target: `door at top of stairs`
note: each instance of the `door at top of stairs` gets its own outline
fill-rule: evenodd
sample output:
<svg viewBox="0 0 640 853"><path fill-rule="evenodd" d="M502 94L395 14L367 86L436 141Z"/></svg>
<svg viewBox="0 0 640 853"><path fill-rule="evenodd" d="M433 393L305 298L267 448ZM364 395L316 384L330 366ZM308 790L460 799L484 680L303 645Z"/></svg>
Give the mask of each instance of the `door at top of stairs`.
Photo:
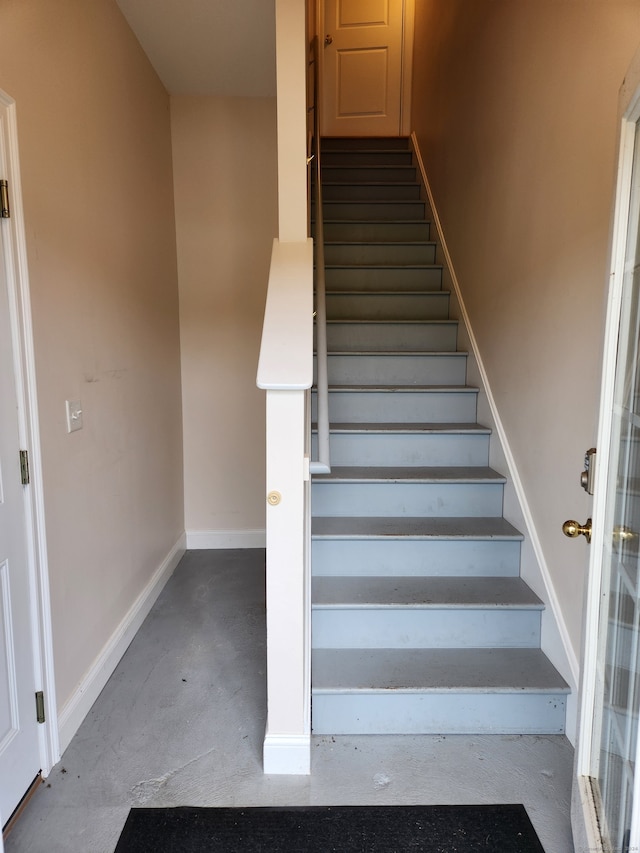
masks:
<svg viewBox="0 0 640 853"><path fill-rule="evenodd" d="M312 725L315 733L563 733L567 685L540 649L542 603L520 577L521 534L503 517L504 477L489 467L490 430L476 421L477 388L467 385L466 354L457 348L457 321L452 317L425 196L407 139L325 139L322 146L329 390L332 473L312 477Z"/></svg>
<svg viewBox="0 0 640 853"><path fill-rule="evenodd" d="M355 135L360 136L400 135L402 127L405 48L412 43L411 22L411 0L324 0L320 42L322 54L322 131L325 136Z"/></svg>

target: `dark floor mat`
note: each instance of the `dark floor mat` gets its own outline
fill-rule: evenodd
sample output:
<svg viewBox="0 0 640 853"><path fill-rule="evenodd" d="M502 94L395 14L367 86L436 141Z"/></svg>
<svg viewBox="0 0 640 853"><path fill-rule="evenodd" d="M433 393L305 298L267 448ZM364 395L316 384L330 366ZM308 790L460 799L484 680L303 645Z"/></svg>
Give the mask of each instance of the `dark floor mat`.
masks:
<svg viewBox="0 0 640 853"><path fill-rule="evenodd" d="M523 805L486 805L482 806L361 806L242 808L135 808L130 811L115 853L245 853L405 853L410 850L425 853L544 853Z"/></svg>

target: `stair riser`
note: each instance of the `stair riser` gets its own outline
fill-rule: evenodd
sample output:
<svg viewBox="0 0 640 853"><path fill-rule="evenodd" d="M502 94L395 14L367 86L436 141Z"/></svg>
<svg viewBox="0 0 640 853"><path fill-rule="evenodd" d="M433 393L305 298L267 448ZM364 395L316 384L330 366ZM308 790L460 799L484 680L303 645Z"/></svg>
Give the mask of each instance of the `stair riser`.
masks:
<svg viewBox="0 0 640 853"><path fill-rule="evenodd" d="M325 222L324 229L324 238L326 242L335 241L358 242L376 241L387 242L402 242L429 241L431 232L430 223L422 221L406 222ZM312 235L315 230L312 226Z"/></svg>
<svg viewBox="0 0 640 853"><path fill-rule="evenodd" d="M362 294L379 291L414 291L420 295L424 292L441 292L442 282L442 270L439 266L397 267L339 267L325 266L326 289L331 292L348 291L357 291L357 303L363 298ZM385 297L388 301L395 294L389 294ZM399 295L398 298L408 299ZM445 306L448 311L448 301Z"/></svg>
<svg viewBox="0 0 640 853"><path fill-rule="evenodd" d="M370 324L361 321L357 323L335 322L327 324L327 340L328 350L341 352L356 351L403 351L418 352L422 351L443 352L454 352L457 346L457 323L448 321L439 321L420 323L387 323L381 322Z"/></svg>
<svg viewBox="0 0 640 853"><path fill-rule="evenodd" d="M330 390L329 395L329 417L331 422L350 423L374 423L395 422L418 423L474 423L476 419L477 394L472 391L446 392L431 391L419 392L392 391L388 392L364 391L348 391ZM312 419L317 421L316 395L312 393Z"/></svg>
<svg viewBox="0 0 640 853"><path fill-rule="evenodd" d="M332 433L330 440L332 466L461 466L488 465L489 447L489 435L443 434L364 434ZM315 433L312 438L312 458L317 458L317 438Z"/></svg>
<svg viewBox="0 0 640 853"><path fill-rule="evenodd" d="M397 576L481 577L485 576L502 577L517 577L519 573L520 551L520 542L513 540L473 540L467 539L451 540L429 539L314 539L312 541L312 563L314 576L347 576L376 577Z"/></svg>
<svg viewBox="0 0 640 853"><path fill-rule="evenodd" d="M503 484L483 483L369 483L321 482L316 480L312 485L312 512L314 516L379 517L496 517L502 514Z"/></svg>
<svg viewBox="0 0 640 853"><path fill-rule="evenodd" d="M340 150L361 151L372 150L410 150L409 140L408 137L323 137L321 143L321 151L324 153L333 150Z"/></svg>
<svg viewBox="0 0 640 853"><path fill-rule="evenodd" d="M420 200L420 189L418 185L409 183L384 183L366 184L362 183L346 184L323 184L323 203L340 200L360 201L381 200L401 201L406 200Z"/></svg>
<svg viewBox="0 0 640 853"><path fill-rule="evenodd" d="M321 157L323 166L380 165L396 166L401 165L412 165L412 152L407 150L393 150L383 151L379 150L363 151L335 151L327 150L322 153Z"/></svg>
<svg viewBox="0 0 640 853"><path fill-rule="evenodd" d="M443 320L448 318L449 294L436 291L432 293L369 293L363 294L326 292L326 310L328 319L356 319L371 320L375 319L394 320L408 319L421 320Z"/></svg>
<svg viewBox="0 0 640 853"><path fill-rule="evenodd" d="M425 203L421 201L391 202L337 202L325 202L323 206L325 220L363 220L373 221L406 220L425 220Z"/></svg>
<svg viewBox="0 0 640 853"><path fill-rule="evenodd" d="M411 355L351 354L330 354L327 359L329 383L333 385L352 385L356 383L367 386L382 385L464 385L466 372L466 355L428 354Z"/></svg>
<svg viewBox="0 0 640 853"><path fill-rule="evenodd" d="M525 610L513 608L442 608L349 608L314 608L312 619L312 644L314 649L369 648L536 648L540 641L540 610Z"/></svg>
<svg viewBox="0 0 640 853"><path fill-rule="evenodd" d="M386 244L372 243L350 243L327 243L325 247L325 265L355 265L360 264L369 265L373 264L388 265L422 265L435 263L435 244L431 243L399 243L395 242Z"/></svg>
<svg viewBox="0 0 640 853"><path fill-rule="evenodd" d="M442 693L340 695L313 693L313 734L564 734L565 705L565 694L544 694L521 691L516 694L462 693L449 691Z"/></svg>
<svg viewBox="0 0 640 853"><path fill-rule="evenodd" d="M368 167L346 166L328 166L322 165L323 180L327 183L345 183L349 184L373 182L380 183L386 182L397 183L416 183L416 168L411 166L372 166Z"/></svg>

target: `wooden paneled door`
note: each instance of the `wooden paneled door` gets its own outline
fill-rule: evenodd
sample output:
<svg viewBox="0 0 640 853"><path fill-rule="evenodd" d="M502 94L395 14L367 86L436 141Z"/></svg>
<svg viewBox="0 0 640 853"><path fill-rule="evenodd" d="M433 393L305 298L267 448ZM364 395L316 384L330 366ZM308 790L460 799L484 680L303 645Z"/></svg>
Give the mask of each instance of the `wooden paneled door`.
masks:
<svg viewBox="0 0 640 853"><path fill-rule="evenodd" d="M322 60L323 64L322 130L324 136L403 136L403 95L406 82L404 47L409 41L407 27L412 7L409 0L324 0L320 39L324 44Z"/></svg>

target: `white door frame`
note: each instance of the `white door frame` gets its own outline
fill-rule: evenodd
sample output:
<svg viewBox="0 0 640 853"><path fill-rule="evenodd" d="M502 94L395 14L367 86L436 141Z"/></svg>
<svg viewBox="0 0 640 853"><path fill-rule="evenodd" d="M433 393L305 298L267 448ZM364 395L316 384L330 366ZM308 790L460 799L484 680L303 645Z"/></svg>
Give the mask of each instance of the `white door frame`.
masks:
<svg viewBox="0 0 640 853"><path fill-rule="evenodd" d="M18 407L18 424L20 447L29 451L30 484L24 487L28 564L31 598L31 626L34 654L33 661L36 689L44 692L46 722L38 726L41 770L45 777L59 758L58 722L54 674L53 646L45 522L41 451L39 437L35 366L25 230L21 188L15 101L0 89L0 105L6 112L6 132L4 142L8 174L0 177L8 179L11 204L5 262L8 270L7 283ZM10 815L3 815L0 819L5 823Z"/></svg>
<svg viewBox="0 0 640 853"><path fill-rule="evenodd" d="M633 60L620 92L618 113L619 119L619 149L610 261L609 285L604 339L603 364L597 442L598 451L594 492L592 542L590 548L584 630L578 740L575 765L573 827L576 844L585 843L587 849L596 853L603 850L599 830L593 790L589 781L595 713L600 600L605 534L609 449L612 431L616 361L622 294L636 124L640 119L640 49ZM640 771L636 778L636 789L640 784Z"/></svg>
<svg viewBox="0 0 640 853"><path fill-rule="evenodd" d="M413 66L415 13L415 0L402 0L403 6L402 51L401 85L402 89L400 111L400 135L408 137L411 133L412 78ZM315 0L316 30L319 40L318 72L320 81L324 80L324 53L323 48L326 32L324 20L324 0ZM322 120L320 125L322 129Z"/></svg>

